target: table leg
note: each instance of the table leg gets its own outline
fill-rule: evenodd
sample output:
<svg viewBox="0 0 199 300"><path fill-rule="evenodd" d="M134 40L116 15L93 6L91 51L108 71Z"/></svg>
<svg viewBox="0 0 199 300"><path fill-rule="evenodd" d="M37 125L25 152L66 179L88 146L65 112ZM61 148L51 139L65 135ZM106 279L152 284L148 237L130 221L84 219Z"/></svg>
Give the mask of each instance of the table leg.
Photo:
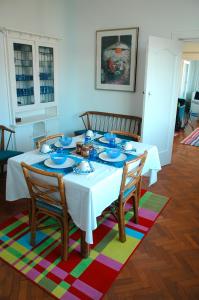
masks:
<svg viewBox="0 0 199 300"><path fill-rule="evenodd" d="M87 258L90 254L90 246L85 240L85 235L86 235L85 231L81 230L80 229L81 233L81 254L83 258Z"/></svg>

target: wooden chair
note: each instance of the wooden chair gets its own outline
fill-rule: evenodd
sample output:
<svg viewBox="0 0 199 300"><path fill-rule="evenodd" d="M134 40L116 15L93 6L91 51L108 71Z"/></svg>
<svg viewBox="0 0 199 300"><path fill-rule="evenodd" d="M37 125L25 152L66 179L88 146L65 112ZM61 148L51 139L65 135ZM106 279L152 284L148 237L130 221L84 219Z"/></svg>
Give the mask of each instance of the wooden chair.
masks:
<svg viewBox="0 0 199 300"><path fill-rule="evenodd" d="M4 169L4 165L6 164L8 159L12 157L16 156L23 153L23 152L12 150L8 150L9 144L12 136L15 132L15 131L2 125L0 125L0 159L1 173L3 174Z"/></svg>
<svg viewBox="0 0 199 300"><path fill-rule="evenodd" d="M138 135L130 132L124 131L112 130L111 133L113 133L120 137L120 136L129 138L134 141L139 142L141 137Z"/></svg>
<svg viewBox="0 0 199 300"><path fill-rule="evenodd" d="M138 211L139 201L141 193L141 174L147 155L147 150L142 155L130 161L126 161L123 169L123 173L122 180L120 188L120 193L118 198L110 207L111 211L116 218L118 222L119 234L119 239L122 243L126 241L125 226L125 205L128 200L132 197L133 203L134 215L135 223L138 223Z"/></svg>
<svg viewBox="0 0 199 300"><path fill-rule="evenodd" d="M57 133L59 134L55 134L53 135L47 136L41 139L36 142L36 148L39 149L40 149L40 148L42 144L56 139L64 136L64 134L62 133Z"/></svg>
<svg viewBox="0 0 199 300"><path fill-rule="evenodd" d="M31 239L30 241L32 246L36 246L35 245L36 230L51 227L49 226L39 226L39 219L38 217L39 213L49 216L55 219L57 223L50 226L59 226L61 230L62 259L67 261L68 255L68 245L69 223L69 217L65 192L64 184L62 175L57 173L43 171L26 164L27 163L22 162L21 164L30 195L29 215L29 219L31 235Z"/></svg>

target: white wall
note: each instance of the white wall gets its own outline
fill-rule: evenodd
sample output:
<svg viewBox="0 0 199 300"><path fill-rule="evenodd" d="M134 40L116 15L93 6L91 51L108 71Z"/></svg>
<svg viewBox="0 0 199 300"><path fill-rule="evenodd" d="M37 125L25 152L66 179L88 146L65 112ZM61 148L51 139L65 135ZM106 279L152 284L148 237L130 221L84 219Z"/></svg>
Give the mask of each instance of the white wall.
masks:
<svg viewBox="0 0 199 300"><path fill-rule="evenodd" d="M170 0L166 1L162 0L102 0L74 0L69 2L68 8L73 16L70 33L70 46L72 50L69 68L72 71L73 83L69 89L69 100L73 103L74 115L75 111L80 112L91 109L138 115L142 116L142 95L144 83L145 52L148 36L151 35L170 38L172 32L179 31L185 31L198 28L198 21L199 1L192 0L188 1L184 0ZM139 26L140 30L139 39L137 79L137 89L135 93L126 92L95 90L95 36L96 30L103 29L132 27Z"/></svg>
<svg viewBox="0 0 199 300"><path fill-rule="evenodd" d="M138 115L142 116L142 95L144 83L145 53L148 35L152 35L166 37L170 38L172 32L179 31L186 31L198 28L198 22L199 0L193 0L122 0L50 0L0 0L0 26L5 26L14 29L30 32L54 35L64 38L60 43L59 59L60 63L59 78L60 122L61 127L67 132L71 132L75 128L80 127L81 123L78 119L79 114L87 110L91 110L108 111ZM140 28L138 56L137 85L137 91L134 93L126 92L95 90L95 36L96 30L103 29L132 27L137 26Z"/></svg>

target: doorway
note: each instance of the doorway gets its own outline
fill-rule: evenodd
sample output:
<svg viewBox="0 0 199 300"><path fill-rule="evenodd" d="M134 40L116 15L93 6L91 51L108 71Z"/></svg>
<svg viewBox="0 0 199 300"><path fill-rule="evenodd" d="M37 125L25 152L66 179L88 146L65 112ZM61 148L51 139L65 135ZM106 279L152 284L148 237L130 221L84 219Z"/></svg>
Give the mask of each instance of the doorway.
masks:
<svg viewBox="0 0 199 300"><path fill-rule="evenodd" d="M179 134L180 131L184 130L187 134L197 126L199 117L199 41L195 40L194 41L186 40L183 43L182 53L181 76L181 82L179 91L179 95L177 109L176 117L175 136Z"/></svg>

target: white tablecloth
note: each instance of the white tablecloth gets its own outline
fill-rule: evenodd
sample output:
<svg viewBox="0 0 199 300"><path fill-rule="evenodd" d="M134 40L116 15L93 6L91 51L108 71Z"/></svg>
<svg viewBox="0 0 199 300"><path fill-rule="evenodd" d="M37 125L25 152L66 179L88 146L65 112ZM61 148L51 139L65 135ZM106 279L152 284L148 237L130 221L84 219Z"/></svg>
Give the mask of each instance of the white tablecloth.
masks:
<svg viewBox="0 0 199 300"><path fill-rule="evenodd" d="M64 180L69 212L75 224L80 228L86 232L86 242L93 243L93 237L92 232L97 226L97 222L96 218L101 214L103 210L111 204L118 197L119 193L122 175L122 168L118 168L95 162L92 163L96 171L87 175L79 175L72 173L70 173L64 176ZM25 181L20 164L23 161L28 164L32 164L37 162L42 161L48 157L48 154L43 155L38 152L38 150L34 150L12 158L8 160L6 190L6 197L7 201L13 201L22 198L28 198L29 196L28 190ZM131 142L136 150L135 154L142 154L146 149L148 152L146 162L142 173L150 176L150 184L151 184L157 181L157 173L161 168L157 147L135 142Z"/></svg>

